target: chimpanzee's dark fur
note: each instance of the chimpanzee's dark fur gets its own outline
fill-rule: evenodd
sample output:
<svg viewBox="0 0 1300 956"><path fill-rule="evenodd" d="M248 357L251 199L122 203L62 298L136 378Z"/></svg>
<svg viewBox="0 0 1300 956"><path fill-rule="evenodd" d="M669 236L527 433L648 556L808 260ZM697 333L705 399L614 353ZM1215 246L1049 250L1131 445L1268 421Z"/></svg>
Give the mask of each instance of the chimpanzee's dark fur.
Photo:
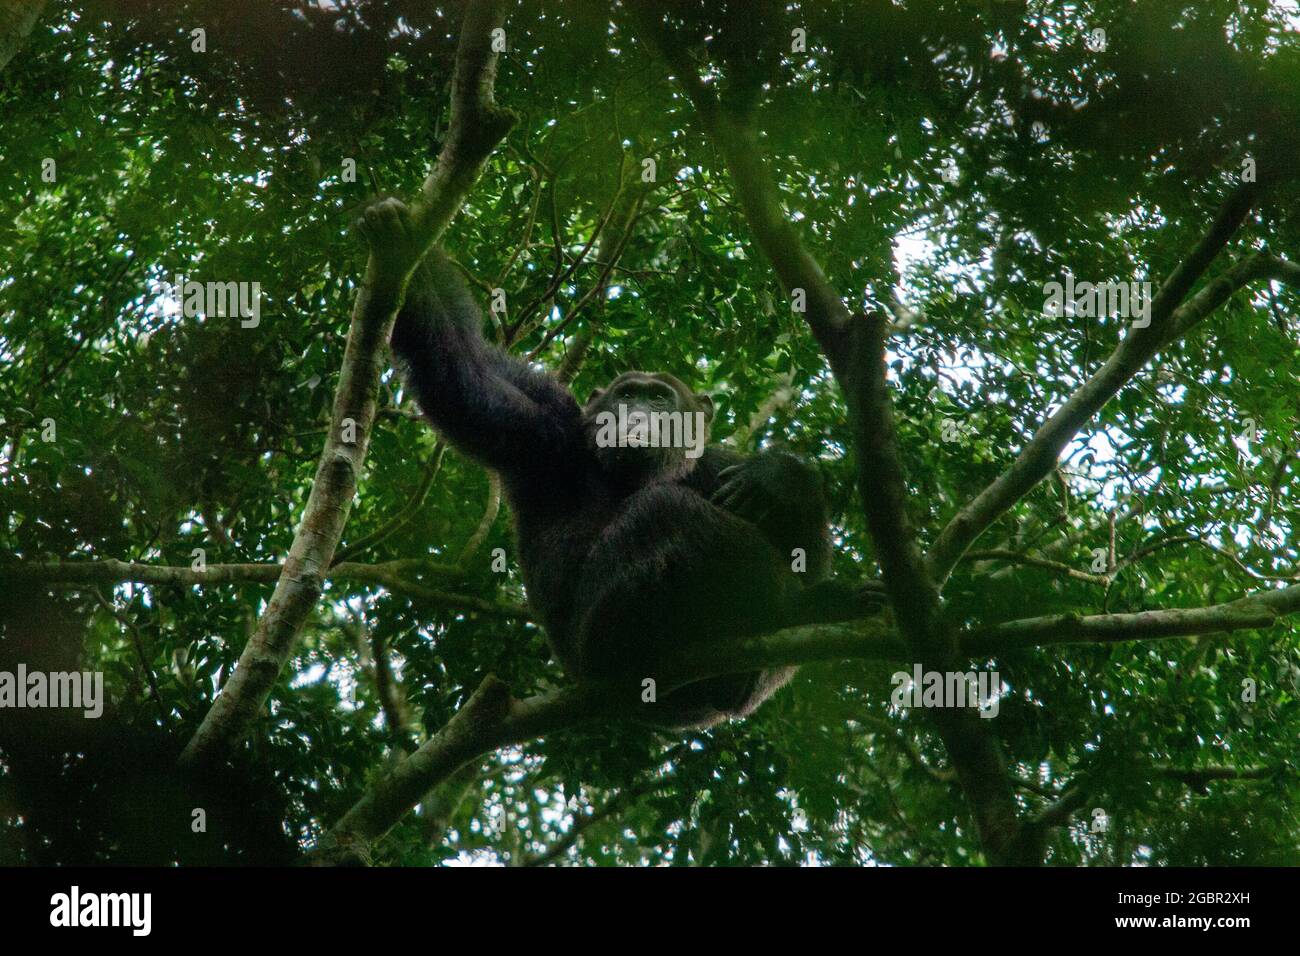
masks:
<svg viewBox="0 0 1300 956"><path fill-rule="evenodd" d="M579 679L611 676L654 677L659 649L691 642L714 642L765 632L795 621L803 588L826 577L830 556L826 511L819 476L799 458L776 450L747 457L714 445L692 461L680 449L596 447L592 439L594 416L620 402L712 414L712 403L667 374L627 373L593 396L583 409L560 382L487 345L480 336L480 314L455 267L436 248L413 278L391 340L413 393L435 426L459 448L501 474L515 518L521 566L530 602L546 629L554 652L569 674ZM646 707L648 720L665 726L706 726L732 715L747 715L790 677L794 668L708 679L683 688ZM795 547L806 552L806 570L798 575L790 569ZM382 204L369 218L394 214Z"/></svg>

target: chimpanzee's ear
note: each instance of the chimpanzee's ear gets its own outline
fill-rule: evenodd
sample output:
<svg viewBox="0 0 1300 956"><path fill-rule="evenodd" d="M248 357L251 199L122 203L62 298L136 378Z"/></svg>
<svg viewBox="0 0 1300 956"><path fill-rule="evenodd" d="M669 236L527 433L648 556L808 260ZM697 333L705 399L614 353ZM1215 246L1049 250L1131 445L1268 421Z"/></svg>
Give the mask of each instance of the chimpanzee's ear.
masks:
<svg viewBox="0 0 1300 956"><path fill-rule="evenodd" d="M708 420L711 421L714 415L714 407L712 399L709 395L701 393L695 396L699 409L705 413Z"/></svg>
<svg viewBox="0 0 1300 956"><path fill-rule="evenodd" d="M605 389L597 388L590 394L584 407L590 407L600 399L605 393Z"/></svg>

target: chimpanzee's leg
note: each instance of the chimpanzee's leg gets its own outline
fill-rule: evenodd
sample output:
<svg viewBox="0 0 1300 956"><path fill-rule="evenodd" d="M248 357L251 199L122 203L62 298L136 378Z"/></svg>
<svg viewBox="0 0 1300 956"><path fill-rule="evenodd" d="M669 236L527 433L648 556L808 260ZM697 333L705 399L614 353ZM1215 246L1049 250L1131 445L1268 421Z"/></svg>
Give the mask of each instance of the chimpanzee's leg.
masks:
<svg viewBox="0 0 1300 956"><path fill-rule="evenodd" d="M710 644L774 629L784 622L791 591L797 587L774 548L754 525L712 505L699 494L675 484L657 484L641 490L629 499L622 514L608 527L585 563L575 606L584 610L576 631L580 677L642 676L656 678L655 667L675 648L690 644ZM713 678L685 687L648 706L648 720L670 726L709 724L731 713L745 714L789 677L789 668L779 673L748 673Z"/></svg>

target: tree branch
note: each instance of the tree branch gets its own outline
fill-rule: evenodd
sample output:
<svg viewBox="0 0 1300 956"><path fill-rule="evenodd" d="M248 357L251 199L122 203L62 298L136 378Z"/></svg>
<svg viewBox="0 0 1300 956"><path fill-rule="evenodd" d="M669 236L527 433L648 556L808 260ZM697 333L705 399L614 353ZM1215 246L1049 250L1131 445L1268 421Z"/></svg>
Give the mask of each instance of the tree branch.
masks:
<svg viewBox="0 0 1300 956"><path fill-rule="evenodd" d="M402 508L375 530L339 549L334 556L334 565L343 562L381 542L410 521L420 510L439 472L448 446L444 440L438 440L425 466L421 481L415 492Z"/></svg>
<svg viewBox="0 0 1300 956"><path fill-rule="evenodd" d="M952 518L936 539L928 559L933 579L941 586L968 547L998 518L1018 502L1055 468L1060 454L1077 432L1163 347L1180 336L1250 280L1268 275L1269 260L1256 256L1241 261L1201 289L1186 305L1179 306L1199 277L1244 221L1257 194L1254 183L1234 190L1197 246L1164 282L1150 305L1150 325L1130 330L1103 365L1040 427L1010 467Z"/></svg>
<svg viewBox="0 0 1300 956"><path fill-rule="evenodd" d="M1264 766L1239 767L1223 765L1207 765L1202 767L1184 768L1162 765L1157 765L1154 769L1159 775L1177 780L1195 788L1203 788L1206 783L1216 781L1234 782L1255 781L1267 779L1285 771L1274 767Z"/></svg>
<svg viewBox="0 0 1300 956"><path fill-rule="evenodd" d="M487 0L467 6L452 76L450 133L411 213L411 253L397 270L370 251L365 279L355 302L330 428L305 511L274 592L233 673L181 755L182 766L209 764L242 737L263 707L293 649L298 634L321 593L322 584L347 519L368 444L386 343L411 273L460 208L492 150L513 124L513 116L496 105L494 98L496 56L491 50L491 31L504 21L504 0Z"/></svg>
<svg viewBox="0 0 1300 956"><path fill-rule="evenodd" d="M610 222L620 209L625 187L620 172L620 184L586 242L573 261L567 268L556 272L547 288L537 297L523 307L517 320L509 326L502 342L503 348L509 348L532 328L525 330L533 315L547 302L553 300L560 289L586 260L598 239L602 240L598 250L607 248L605 240ZM530 362L549 340L547 339L526 357ZM606 268L596 287L602 287L609 272ZM576 314L571 309L569 314Z"/></svg>
<svg viewBox="0 0 1300 956"><path fill-rule="evenodd" d="M596 286L581 298L580 303L595 301L595 313L567 346L555 373L560 382L569 384L579 371L604 317L609 279L613 269L617 267L637 225L643 209L644 193L639 191L635 194L625 192L617 230L603 232L596 254L596 261L602 268ZM578 306L574 305L565 321L576 315ZM540 348L530 353L530 357L540 353Z"/></svg>
<svg viewBox="0 0 1300 956"><path fill-rule="evenodd" d="M145 648L143 639L138 628L128 615L118 610L114 603L104 596L99 589L95 588L91 591L98 604L114 618L130 635L143 673L148 685L150 695L159 711L163 726L172 727L172 714L162 700L155 673Z"/></svg>
<svg viewBox="0 0 1300 956"><path fill-rule="evenodd" d="M519 701L512 699L503 684L490 677L451 720L413 755L383 775L327 836L313 856L328 863L335 853L363 854L430 790L468 761L500 747L515 744L584 723L621 717L646 719L648 705L640 703L640 686L595 683L568 687ZM1190 636L1270 626L1281 616L1300 612L1299 585L1250 595L1232 602L1202 608L1161 610L1124 614L1083 616L1067 614L1013 621L963 634L960 644L961 657L988 657L1031 646L1089 642L1105 643ZM907 661L913 652L884 616L853 623L804 625L757 637L679 652L658 677L659 694L703 678L784 665L846 659ZM983 752L990 745L950 718L956 713L980 720L968 709L932 709L931 715L938 723L952 759L955 750L967 759L966 773L978 774L969 782L954 757L953 765L976 814L996 812L1000 804L986 796L1018 783ZM1034 856L1045 815L1067 817L1076 807L1066 790L1060 805L999 836L1008 843L996 845L990 856L1000 862L1041 862ZM1237 775L1257 778L1264 772ZM982 827L1000 824L985 819Z"/></svg>
<svg viewBox="0 0 1300 956"><path fill-rule="evenodd" d="M419 727L409 718L409 708L401 687L393 673L386 643L380 633L373 634L360 615L341 619L337 625L351 640L358 657L362 672L369 676L390 736L404 750L411 753L415 748Z"/></svg>
<svg viewBox="0 0 1300 956"><path fill-rule="evenodd" d="M28 38L43 11L45 0L0 0L0 70L3 70Z"/></svg>
<svg viewBox="0 0 1300 956"><path fill-rule="evenodd" d="M496 520L500 508L502 488L500 476L493 470L487 469L488 493L483 513L475 530L465 544L457 561L459 567L464 568L483 544Z"/></svg>
<svg viewBox="0 0 1300 956"><path fill-rule="evenodd" d="M1257 592L1233 601L1204 607L1083 616L1073 613L1016 620L969 632L962 640L962 651L974 657L990 656L1013 649L1052 644L1077 643L1116 643L1125 641L1184 637L1270 627L1279 617L1300 612L1300 584L1284 588Z"/></svg>
<svg viewBox="0 0 1300 956"><path fill-rule="evenodd" d="M553 340L562 335L588 304L599 296L603 297L608 286L610 274L619 261L631 236L643 196L637 193L626 210L621 210L620 224L614 235L614 242L609 243L603 237L594 261L601 266L601 271L596 281L569 309L566 315L552 328L545 333L538 345L527 354L526 361L535 361Z"/></svg>
<svg viewBox="0 0 1300 956"><path fill-rule="evenodd" d="M569 829L544 851L525 860L522 865L528 867L545 866L562 858L591 827L621 813L627 806L646 794L667 787L669 781L656 777L624 789L613 796L602 806L582 815L575 814Z"/></svg>
<svg viewBox="0 0 1300 956"><path fill-rule="evenodd" d="M830 331L847 323L851 315L813 257L806 250L797 232L784 213L777 184L766 167L756 131L748 116L738 119L724 110L714 90L702 81L689 54L689 45L671 34L663 18L663 9L645 0L633 0L628 6L637 21L639 35L665 61L690 100L711 142L717 147L728 170L736 194L760 250L768 258L787 293L803 288L807 298L806 320L819 341Z"/></svg>
<svg viewBox="0 0 1300 956"><path fill-rule="evenodd" d="M1213 765L1197 768L1182 768L1165 765L1157 765L1150 768L1153 774L1180 782L1196 790L1204 792L1208 784L1215 781L1242 782L1265 780L1279 773L1277 769L1265 766L1253 767L1238 767ZM1065 787L1058 798L1040 811L1033 817L1030 825L1040 833L1048 828L1063 825L1096 794L1089 788L1086 780L1078 780Z"/></svg>
<svg viewBox="0 0 1300 956"><path fill-rule="evenodd" d="M776 183L764 162L751 112L730 113L700 78L688 53L688 45L673 37L660 14L644 0L631 3L642 33L670 65L727 165L735 193L760 249L771 263L787 293L803 288L806 298L805 320L826 356L845 398L854 440L860 494L891 606L913 656L932 669L949 670L956 666L958 649L955 633L941 622L938 590L928 571L907 514L908 493L901 463L886 378L885 339L891 329L884 314L851 315L784 213ZM974 713L959 709L934 709L930 714L962 783L984 849L994 863L1028 863L1020 838L1013 792L1001 748L987 724Z"/></svg>
<svg viewBox="0 0 1300 956"><path fill-rule="evenodd" d="M55 561L0 565L0 579L51 584L94 585L132 582L145 585L207 586L231 583L268 583L280 581L285 565L274 563L211 564L200 572L191 567L158 565L104 559L92 561ZM413 571L444 577L455 577L460 569L419 559L399 559L376 564L342 562L334 565L321 575L321 580L346 580L378 586L437 606L475 611L504 619L531 620L532 614L526 607L505 602L494 602L475 596L429 587L402 576Z"/></svg>
<svg viewBox="0 0 1300 956"><path fill-rule="evenodd" d="M381 775L324 839L312 858L324 862L368 856L368 847L382 836L431 789L473 759L501 747L520 743L580 724L623 717L645 719L653 704L641 703L641 684L587 684L567 687L523 700L513 700L505 685L490 675L448 723L412 754ZM665 695L675 688L699 679L774 666L844 658L902 659L907 651L884 619L874 619L852 625L833 624L796 627L754 638L684 651L658 677L658 695Z"/></svg>
<svg viewBox="0 0 1300 956"><path fill-rule="evenodd" d="M1300 264L1276 256L1266 255L1265 275L1269 278L1300 287Z"/></svg>
<svg viewBox="0 0 1300 956"><path fill-rule="evenodd" d="M1038 555L1017 552L1009 549L987 549L978 551L971 551L964 555L964 560L977 561L1003 561L1014 564L1040 568L1078 581L1105 586L1112 580L1109 576L1081 571L1067 564L1049 559Z"/></svg>
<svg viewBox="0 0 1300 956"><path fill-rule="evenodd" d="M498 58L491 48L493 30L501 27L505 19L505 0L475 0L467 5L458 46L450 94L451 106L448 134L433 170L423 183L420 199L412 208L412 215L426 252L440 237L459 210L497 144L505 137L518 119L514 113L497 105L495 98L495 82Z"/></svg>
<svg viewBox="0 0 1300 956"><path fill-rule="evenodd" d="M755 434L767 424L776 412L790 404L796 395L793 385L793 368L778 376L777 384L771 393L758 407L746 423L736 428L725 442L740 451L748 448Z"/></svg>
<svg viewBox="0 0 1300 956"><path fill-rule="evenodd" d="M1120 564L1120 568L1135 564L1147 556L1160 550L1184 544L1194 544L1226 558L1245 574L1258 581L1300 581L1300 574L1267 574L1256 571L1247 565L1238 555L1227 549L1192 535L1174 535L1141 548Z"/></svg>

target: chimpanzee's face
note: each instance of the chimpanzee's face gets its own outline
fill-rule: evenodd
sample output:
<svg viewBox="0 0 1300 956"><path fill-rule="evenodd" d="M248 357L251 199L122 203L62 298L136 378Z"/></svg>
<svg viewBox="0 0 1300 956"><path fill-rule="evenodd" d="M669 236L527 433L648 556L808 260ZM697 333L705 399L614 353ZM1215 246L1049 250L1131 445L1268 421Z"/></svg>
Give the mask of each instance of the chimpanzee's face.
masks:
<svg viewBox="0 0 1300 956"><path fill-rule="evenodd" d="M706 395L697 395L670 374L634 371L619 375L608 387L593 392L584 408L584 427L588 444L604 470L613 477L639 484L661 477L676 477L689 471L707 443L713 412L712 400Z"/></svg>

